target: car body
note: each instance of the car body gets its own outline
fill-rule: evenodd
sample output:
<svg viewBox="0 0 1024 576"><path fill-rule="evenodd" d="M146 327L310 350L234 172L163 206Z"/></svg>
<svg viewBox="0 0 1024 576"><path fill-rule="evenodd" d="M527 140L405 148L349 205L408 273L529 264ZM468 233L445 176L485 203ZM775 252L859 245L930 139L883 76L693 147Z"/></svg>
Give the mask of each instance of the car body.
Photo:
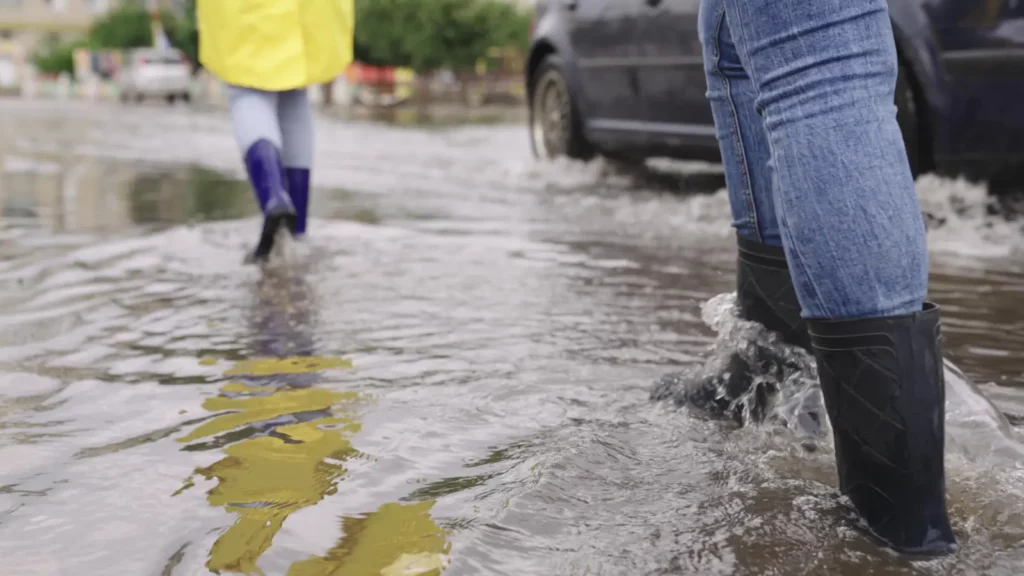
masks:
<svg viewBox="0 0 1024 576"><path fill-rule="evenodd" d="M118 78L118 85L122 101L139 101L153 97L166 99L169 103L179 99L189 101L192 76L192 68L186 56L179 50L172 48L144 48L128 50L125 54L123 65Z"/></svg>
<svg viewBox="0 0 1024 576"><path fill-rule="evenodd" d="M706 87L697 29L700 0L538 0L526 73L534 151L541 157L547 152L542 138L542 98L538 91L541 71L556 70L568 94L568 138L577 138L560 153L582 159L595 152L615 157L640 159L655 156L716 161L720 159ZM1024 0L888 0L900 62L900 77L896 98L898 114L914 173L933 171L947 175L1006 182L1018 181L1024 172Z"/></svg>

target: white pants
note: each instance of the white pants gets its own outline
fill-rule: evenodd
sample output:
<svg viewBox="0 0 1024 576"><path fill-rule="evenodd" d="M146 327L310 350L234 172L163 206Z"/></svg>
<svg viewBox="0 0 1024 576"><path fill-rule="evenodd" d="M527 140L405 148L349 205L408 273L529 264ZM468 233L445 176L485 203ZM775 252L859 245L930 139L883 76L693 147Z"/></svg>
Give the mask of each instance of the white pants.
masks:
<svg viewBox="0 0 1024 576"><path fill-rule="evenodd" d="M254 142L264 138L276 145L281 152L284 167L312 169L314 147L314 134L312 112L306 88L279 92L262 91L250 88L228 85L230 112L235 136L243 157Z"/></svg>

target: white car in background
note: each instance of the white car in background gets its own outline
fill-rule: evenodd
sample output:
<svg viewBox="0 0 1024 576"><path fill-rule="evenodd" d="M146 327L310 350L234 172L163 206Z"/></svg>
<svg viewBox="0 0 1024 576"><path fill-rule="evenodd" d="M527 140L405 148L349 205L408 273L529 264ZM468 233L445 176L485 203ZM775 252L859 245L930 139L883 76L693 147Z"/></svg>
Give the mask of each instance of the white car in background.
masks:
<svg viewBox="0 0 1024 576"><path fill-rule="evenodd" d="M123 102L134 101L139 102L152 97L162 98L171 103L177 100L190 101L191 65L183 53L176 49L144 48L126 51L118 82L120 97Z"/></svg>

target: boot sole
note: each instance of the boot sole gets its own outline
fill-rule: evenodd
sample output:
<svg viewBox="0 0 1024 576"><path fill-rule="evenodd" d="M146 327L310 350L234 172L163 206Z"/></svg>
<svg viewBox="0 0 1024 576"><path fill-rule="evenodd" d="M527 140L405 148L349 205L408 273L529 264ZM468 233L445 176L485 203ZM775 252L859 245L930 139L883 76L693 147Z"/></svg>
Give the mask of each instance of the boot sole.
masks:
<svg viewBox="0 0 1024 576"><path fill-rule="evenodd" d="M266 261L274 246L276 235L283 225L289 231L293 230L296 218L295 211L288 210L266 215L259 242L253 254L253 260L257 262L262 262Z"/></svg>

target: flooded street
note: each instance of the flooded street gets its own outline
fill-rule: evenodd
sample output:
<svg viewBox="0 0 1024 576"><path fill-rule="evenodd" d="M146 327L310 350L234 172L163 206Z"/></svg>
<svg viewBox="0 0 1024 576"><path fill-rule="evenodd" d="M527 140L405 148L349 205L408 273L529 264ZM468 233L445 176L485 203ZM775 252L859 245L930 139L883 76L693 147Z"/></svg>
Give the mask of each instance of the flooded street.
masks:
<svg viewBox="0 0 1024 576"><path fill-rule="evenodd" d="M325 120L319 124L310 235L285 262L263 270L242 264L260 226L225 113L171 108L0 101L0 572L3 576L124 574L419 575L847 574L1020 574L1024 556L1024 385L1024 223L990 211L984 192L967 184L925 176L917 185L932 228L932 298L944 307L945 353L1006 416L994 412L966 385L949 398L947 468L951 517L963 548L956 557L915 563L883 551L853 528L837 495L831 441L802 438L782 426L736 428L649 398L657 378L703 361L717 336L701 317L705 302L733 289L735 250L721 179L714 166L662 165L650 176L611 172L603 163L540 165L531 158L524 126L404 127Z"/></svg>

